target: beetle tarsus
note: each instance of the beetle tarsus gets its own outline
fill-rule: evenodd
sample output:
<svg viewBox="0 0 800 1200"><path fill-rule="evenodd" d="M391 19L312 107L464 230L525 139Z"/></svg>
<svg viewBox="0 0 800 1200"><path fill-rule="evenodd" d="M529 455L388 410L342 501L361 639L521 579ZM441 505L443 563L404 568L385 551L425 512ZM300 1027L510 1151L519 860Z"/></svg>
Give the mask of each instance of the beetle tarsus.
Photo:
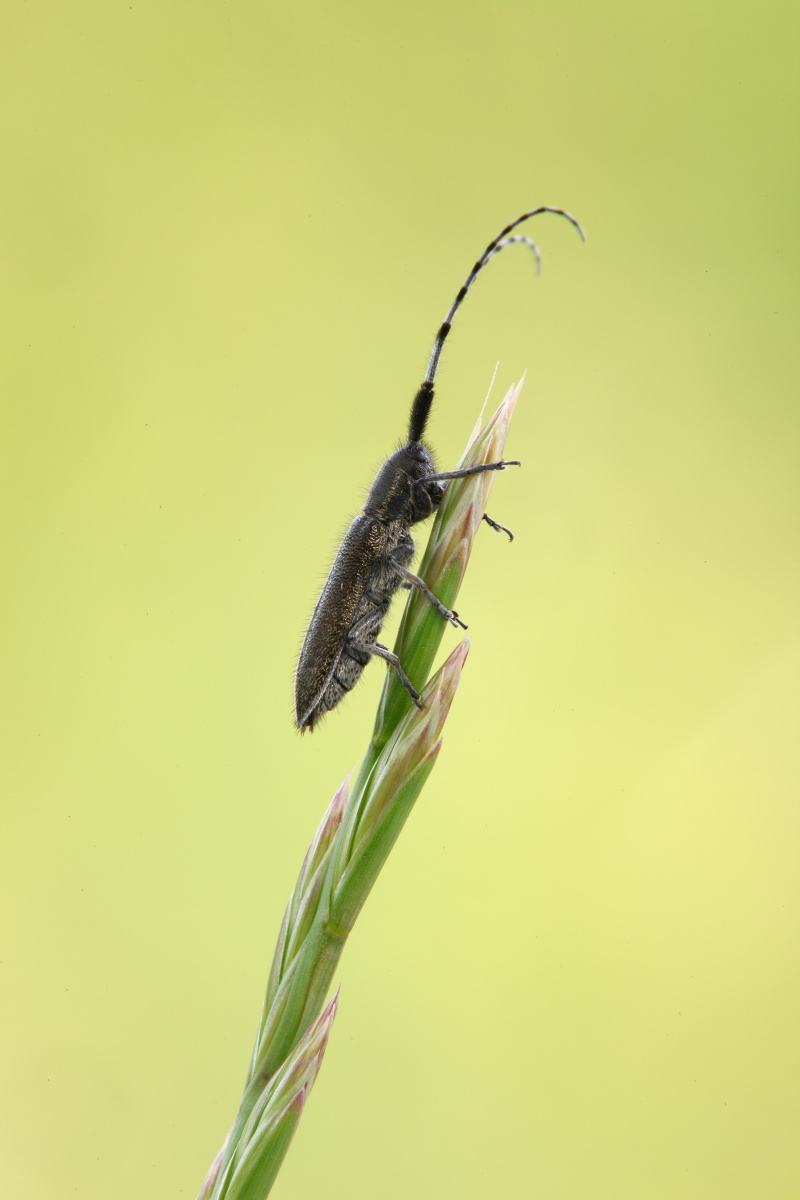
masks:
<svg viewBox="0 0 800 1200"><path fill-rule="evenodd" d="M482 519L484 521L495 531L499 533L505 533L511 543L514 539L514 535L511 530L495 521L484 512Z"/></svg>

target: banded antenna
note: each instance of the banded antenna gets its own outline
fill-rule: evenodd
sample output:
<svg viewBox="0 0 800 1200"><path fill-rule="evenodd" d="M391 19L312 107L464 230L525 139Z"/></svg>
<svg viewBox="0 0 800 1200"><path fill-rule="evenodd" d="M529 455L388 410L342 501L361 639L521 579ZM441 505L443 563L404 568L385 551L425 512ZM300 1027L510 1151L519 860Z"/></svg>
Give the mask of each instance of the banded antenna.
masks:
<svg viewBox="0 0 800 1200"><path fill-rule="evenodd" d="M541 270L541 255L537 246L529 237L519 234L510 236L512 231L525 221L544 213L551 213L564 218L576 229L582 241L586 241L585 231L575 217L565 210L548 206L543 206L525 213L507 226L491 241L474 265L454 300L436 336L424 380L420 386L413 402L410 414L408 436L410 442L419 442L424 433L434 397L434 382L444 344L456 314L480 273L493 258L509 245L519 243L527 245L534 255L536 274Z"/></svg>

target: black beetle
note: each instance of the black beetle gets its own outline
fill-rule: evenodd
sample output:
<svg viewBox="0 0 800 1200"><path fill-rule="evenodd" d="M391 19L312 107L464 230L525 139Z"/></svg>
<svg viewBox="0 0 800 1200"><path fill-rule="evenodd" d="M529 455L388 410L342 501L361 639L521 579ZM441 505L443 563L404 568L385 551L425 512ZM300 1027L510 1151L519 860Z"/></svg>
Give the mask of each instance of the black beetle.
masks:
<svg viewBox="0 0 800 1200"><path fill-rule="evenodd" d="M490 470L502 470L518 461L491 463L460 470L437 472L432 453L422 440L434 395L434 382L443 346L455 315L476 278L491 259L509 244L521 241L533 251L538 269L541 260L537 246L525 235L508 236L519 224L546 211L564 217L585 237L579 222L565 210L544 206L528 212L509 224L487 247L473 267L438 331L425 376L412 405L406 444L392 454L379 471L360 516L356 517L342 542L306 632L295 675L295 721L301 732L310 729L354 687L371 656L379 656L395 669L413 702L421 708L420 696L408 679L397 656L377 640L394 594L403 586L419 588L447 622L466 628L456 612L447 609L408 566L416 549L408 527L430 516L442 501L444 481ZM484 514L484 518L493 529L513 535Z"/></svg>

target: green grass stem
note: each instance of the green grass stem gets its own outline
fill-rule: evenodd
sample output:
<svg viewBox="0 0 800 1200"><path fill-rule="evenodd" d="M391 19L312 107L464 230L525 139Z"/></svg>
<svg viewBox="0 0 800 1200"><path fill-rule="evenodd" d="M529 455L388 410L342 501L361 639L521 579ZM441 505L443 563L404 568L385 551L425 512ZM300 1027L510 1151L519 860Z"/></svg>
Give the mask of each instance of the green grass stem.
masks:
<svg viewBox="0 0 800 1200"><path fill-rule="evenodd" d="M447 623L417 590L408 599L394 648L424 702L421 710L412 705L394 670L388 669L371 740L352 789L349 775L337 790L308 849L283 918L242 1100L233 1126L203 1185L198 1200L262 1200L268 1194L298 1123L321 1062L337 1006L338 994L325 1006L335 971L350 931L439 754L442 732L469 648L468 638L457 646L432 678L428 678ZM449 482L418 572L446 607L453 608L496 472L487 472ZM476 429L459 467L501 460L509 424L522 384L515 386L483 429Z"/></svg>

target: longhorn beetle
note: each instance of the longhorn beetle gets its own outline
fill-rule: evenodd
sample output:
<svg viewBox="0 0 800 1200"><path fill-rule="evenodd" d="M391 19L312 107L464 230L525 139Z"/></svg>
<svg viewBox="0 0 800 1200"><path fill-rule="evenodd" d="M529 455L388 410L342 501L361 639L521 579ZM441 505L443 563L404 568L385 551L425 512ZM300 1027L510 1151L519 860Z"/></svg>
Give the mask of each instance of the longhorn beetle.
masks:
<svg viewBox="0 0 800 1200"><path fill-rule="evenodd" d="M377 640L394 594L403 586L418 588L449 624L466 628L456 612L447 609L408 566L416 549L408 527L430 516L443 499L446 481L492 470L503 470L519 461L503 461L437 473L431 450L422 440L434 396L434 382L443 346L456 314L478 276L491 259L511 243L523 243L533 251L538 272L541 254L528 236L510 233L529 218L548 212L566 218L585 241L585 234L576 219L565 210L544 206L521 215L491 241L466 278L437 333L426 373L411 406L407 442L390 456L379 471L360 516L356 517L342 542L311 619L298 660L295 679L295 720L299 730L313 729L324 714L334 708L355 685L370 658L377 655L394 668L414 704L422 708L420 697L405 673L398 657ZM513 535L484 513L483 519L496 531Z"/></svg>

